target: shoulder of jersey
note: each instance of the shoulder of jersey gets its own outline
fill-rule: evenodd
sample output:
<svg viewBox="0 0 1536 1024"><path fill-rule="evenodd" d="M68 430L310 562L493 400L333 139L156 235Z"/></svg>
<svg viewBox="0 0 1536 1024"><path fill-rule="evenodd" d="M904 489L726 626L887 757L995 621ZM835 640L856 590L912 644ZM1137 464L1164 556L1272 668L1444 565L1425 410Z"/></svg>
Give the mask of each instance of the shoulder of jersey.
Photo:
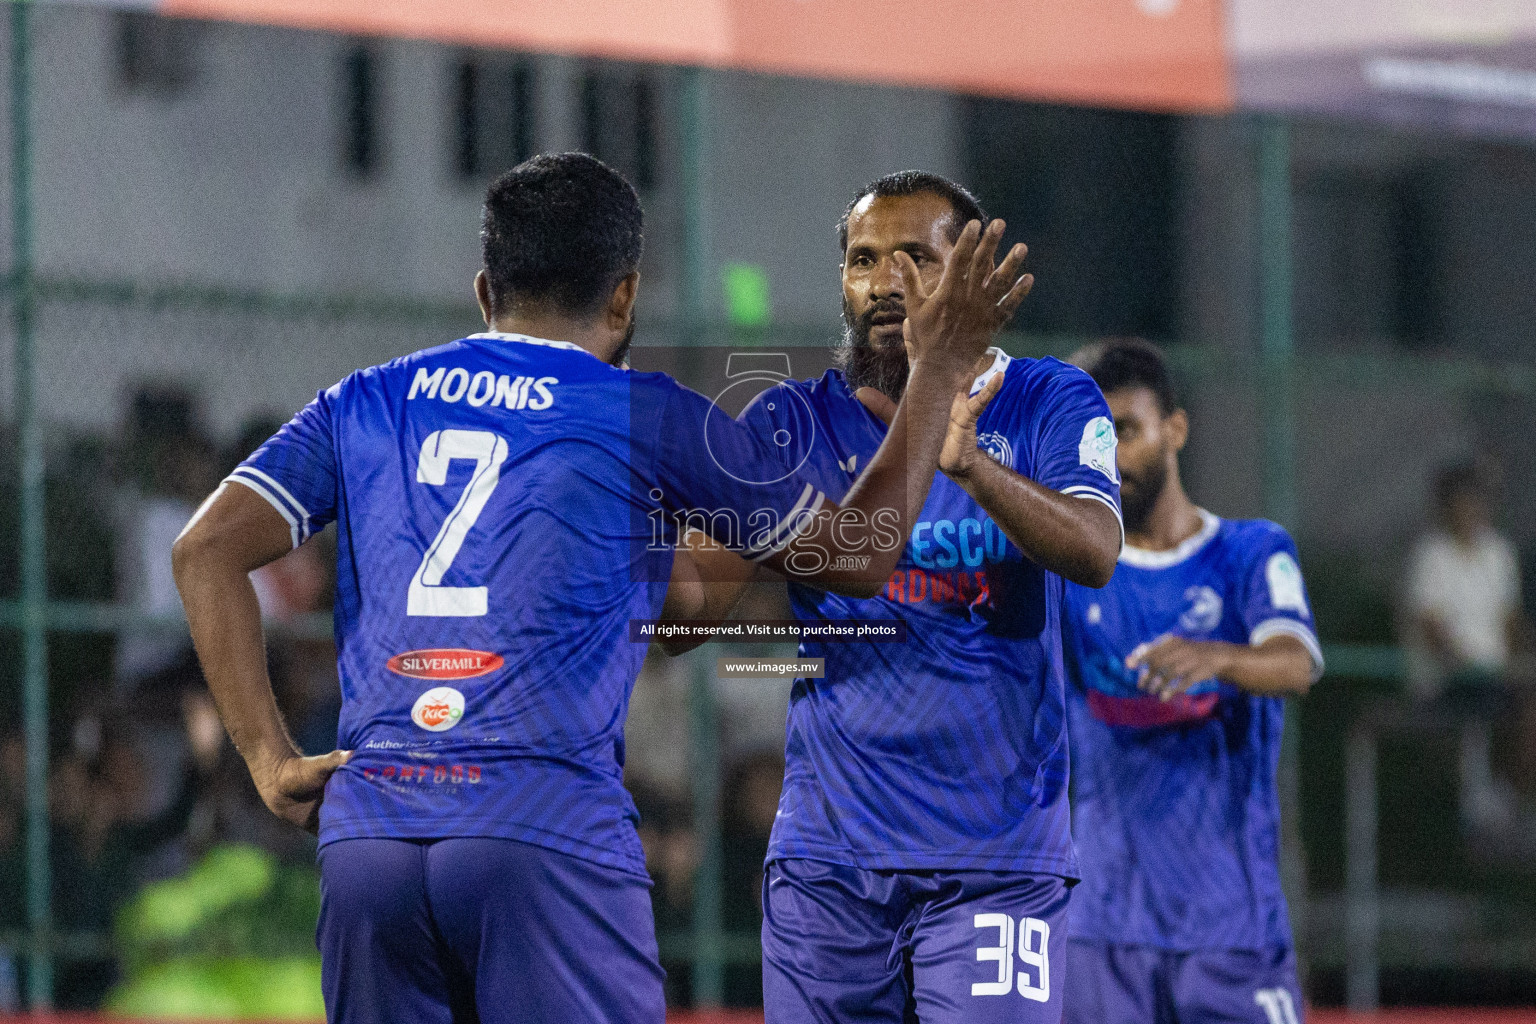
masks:
<svg viewBox="0 0 1536 1024"><path fill-rule="evenodd" d="M1041 404L1030 399L1056 387L1068 371L1082 372L1053 358L1011 357L1004 370L1004 383L992 403L1001 407L1015 406L1031 414L1041 411Z"/></svg>
<svg viewBox="0 0 1536 1024"><path fill-rule="evenodd" d="M1059 386L1069 384L1077 380L1091 382L1092 378L1082 368L1052 356L1043 356L1038 358L1024 357L1013 358L1008 370L1013 371L1014 367L1022 367L1020 375L1041 386Z"/></svg>
<svg viewBox="0 0 1536 1024"><path fill-rule="evenodd" d="M840 404L858 401L852 394L841 371L835 367L827 370L820 377L799 379L786 378L777 385L802 396L812 407L835 407Z"/></svg>
<svg viewBox="0 0 1536 1024"><path fill-rule="evenodd" d="M1260 518L1242 519L1230 519L1222 518L1222 532L1229 541L1241 543L1254 543L1278 538L1289 539L1289 533L1282 525L1269 520Z"/></svg>
<svg viewBox="0 0 1536 1024"><path fill-rule="evenodd" d="M825 371L820 377L795 380L785 380L785 384L810 396L833 400L843 399L855 401L842 370L834 367Z"/></svg>
<svg viewBox="0 0 1536 1024"><path fill-rule="evenodd" d="M1288 546L1289 534L1282 526L1272 521L1256 518L1252 519L1222 519L1216 542L1223 552L1222 556L1226 564L1238 570L1254 564L1254 559L1274 553L1280 547Z"/></svg>
<svg viewBox="0 0 1536 1024"><path fill-rule="evenodd" d="M450 355L460 350L463 346L463 340L456 340L428 348L421 349L381 364L355 370L341 381L341 386L354 381L359 383L378 378L391 372L410 369L422 361L440 356Z"/></svg>
<svg viewBox="0 0 1536 1024"><path fill-rule="evenodd" d="M409 370L421 362L442 357L463 356L470 353L493 356L513 353L515 349L499 347L517 344L512 342L475 343L477 339L463 338L415 351L387 362L355 371L350 377L366 377L397 370ZM546 347L543 351L565 353L569 350ZM595 366L600 367L606 365L587 356Z"/></svg>

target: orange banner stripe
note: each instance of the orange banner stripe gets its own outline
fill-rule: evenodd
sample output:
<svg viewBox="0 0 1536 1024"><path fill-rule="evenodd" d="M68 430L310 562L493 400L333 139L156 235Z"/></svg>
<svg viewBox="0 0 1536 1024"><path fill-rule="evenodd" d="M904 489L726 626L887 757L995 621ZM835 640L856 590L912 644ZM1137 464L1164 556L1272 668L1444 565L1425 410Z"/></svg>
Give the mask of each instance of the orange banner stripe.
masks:
<svg viewBox="0 0 1536 1024"><path fill-rule="evenodd" d="M474 45L722 67L1069 102L1169 110L1223 110L1232 105L1232 85L1219 0L887 0L875 5L843 0L165 0L160 9L172 15L272 24L340 32L425 38Z"/></svg>

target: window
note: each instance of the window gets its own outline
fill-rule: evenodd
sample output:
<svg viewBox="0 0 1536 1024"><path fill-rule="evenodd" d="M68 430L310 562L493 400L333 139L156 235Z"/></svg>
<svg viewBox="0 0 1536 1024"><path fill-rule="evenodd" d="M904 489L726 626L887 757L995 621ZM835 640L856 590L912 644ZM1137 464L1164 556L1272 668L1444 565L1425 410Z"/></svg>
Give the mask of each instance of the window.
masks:
<svg viewBox="0 0 1536 1024"><path fill-rule="evenodd" d="M454 75L453 166L460 177L478 179L501 172L533 155L533 74L528 63L512 58L472 55L460 59Z"/></svg>
<svg viewBox="0 0 1536 1024"><path fill-rule="evenodd" d="M342 65L342 107L343 111L342 138L343 161L347 170L356 176L365 177L374 173L380 165L379 64L376 52L368 44L356 43L346 50Z"/></svg>
<svg viewBox="0 0 1536 1024"><path fill-rule="evenodd" d="M584 149L617 169L642 190L653 188L657 178L657 114L656 89L652 76L644 72L591 71L582 78L581 105Z"/></svg>
<svg viewBox="0 0 1536 1024"><path fill-rule="evenodd" d="M174 95L184 90L195 77L195 49L202 27L201 23L136 11L126 11L115 14L116 40L116 79L121 88L131 93L166 96Z"/></svg>

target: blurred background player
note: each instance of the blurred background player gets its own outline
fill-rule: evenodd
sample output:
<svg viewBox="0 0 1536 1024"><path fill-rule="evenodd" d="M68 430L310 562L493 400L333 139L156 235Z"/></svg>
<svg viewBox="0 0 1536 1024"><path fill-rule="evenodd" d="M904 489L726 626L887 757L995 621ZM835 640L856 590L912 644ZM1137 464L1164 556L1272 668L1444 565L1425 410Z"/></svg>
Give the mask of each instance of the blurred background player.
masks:
<svg viewBox="0 0 1536 1024"><path fill-rule="evenodd" d="M877 598L848 600L790 582L792 606L799 619L904 619L905 643L802 643L799 656L825 659L825 679L796 679L789 711L785 781L769 846L764 897L764 1004L769 1024L841 1021L1007 1022L1060 1020L1064 912L1075 867L1068 819L1064 694L1058 612L1063 576L1096 586L1108 579L1121 541L1112 427L1104 401L1087 375L1054 359L1014 359L994 348L974 366L975 380L955 401L938 479L895 572ZM967 190L937 175L906 171L879 179L855 196L840 227L846 340L840 364L817 380L787 382L760 395L741 417L767 435L812 439L801 470L830 495L838 495L881 444L888 419L910 378L901 325L921 288L931 287L966 222L986 217ZM696 549L706 582L731 575L712 554Z"/></svg>
<svg viewBox="0 0 1536 1024"><path fill-rule="evenodd" d="M783 474L752 432L716 415L702 456L710 402L661 374L631 374L621 366L633 332L643 228L639 199L624 178L590 156L571 154L530 159L492 183L486 197L477 296L490 331L353 374L325 392L236 470L203 506L175 545L176 574L197 649L222 716L270 809L319 833L322 900L319 934L327 1015L333 1021L662 1021L662 977L634 805L621 783L625 706L646 647L629 639L629 622L660 613L673 550L651 544L649 511L724 510L706 518L721 540L771 566L806 565L805 556L873 551L861 570L804 569L803 578L858 594L872 594L886 579L938 465L950 401L1003 318L998 305L1011 289L971 272L972 255L990 270L993 250L972 226L928 305L914 311L908 334L917 356L910 393L884 446L838 508L806 481ZM288 736L267 678L257 597L248 576L335 519L338 523L337 640L343 696L339 751L305 758ZM729 526L767 514L774 525L742 540ZM871 520L888 511L897 541L881 549Z"/></svg>
<svg viewBox="0 0 1536 1024"><path fill-rule="evenodd" d="M1065 1003L1068 1024L1207 1024L1250 1020L1258 1024L1299 1024L1303 1010L1279 868L1280 814L1276 782L1286 695L1304 695L1323 669L1294 545L1282 527L1263 520L1223 520L1191 502L1180 483L1178 456L1188 436L1188 417L1177 405L1162 354L1148 343L1128 339L1090 347L1071 357L1099 383L1115 418L1126 540L1113 580L1099 592L1069 585L1064 610L1067 658L1072 680L1073 796L1083 881L1073 895Z"/></svg>

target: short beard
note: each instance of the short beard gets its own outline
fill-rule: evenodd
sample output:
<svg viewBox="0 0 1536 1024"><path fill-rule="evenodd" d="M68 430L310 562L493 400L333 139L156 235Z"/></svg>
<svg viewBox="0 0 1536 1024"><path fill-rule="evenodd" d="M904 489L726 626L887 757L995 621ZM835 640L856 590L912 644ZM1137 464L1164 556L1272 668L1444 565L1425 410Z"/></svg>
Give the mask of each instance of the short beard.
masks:
<svg viewBox="0 0 1536 1024"><path fill-rule="evenodd" d="M1123 523L1127 533L1141 533L1145 528L1146 522L1167 484L1168 468L1165 459L1158 459L1142 473L1132 476L1122 472L1121 498ZM1136 485L1129 489L1124 486L1127 479Z"/></svg>
<svg viewBox="0 0 1536 1024"><path fill-rule="evenodd" d="M905 345L899 341L893 345L875 347L870 338L873 315L890 310L890 305L873 305L860 316L855 317L845 297L843 304L844 337L833 353L836 363L843 371L851 391L855 392L862 387L873 387L895 402L901 401L910 371Z"/></svg>
<svg viewBox="0 0 1536 1024"><path fill-rule="evenodd" d="M620 345L610 359L608 363L614 367L623 368L627 366L627 358L632 346L633 339L636 329L636 317L632 313L626 333Z"/></svg>

